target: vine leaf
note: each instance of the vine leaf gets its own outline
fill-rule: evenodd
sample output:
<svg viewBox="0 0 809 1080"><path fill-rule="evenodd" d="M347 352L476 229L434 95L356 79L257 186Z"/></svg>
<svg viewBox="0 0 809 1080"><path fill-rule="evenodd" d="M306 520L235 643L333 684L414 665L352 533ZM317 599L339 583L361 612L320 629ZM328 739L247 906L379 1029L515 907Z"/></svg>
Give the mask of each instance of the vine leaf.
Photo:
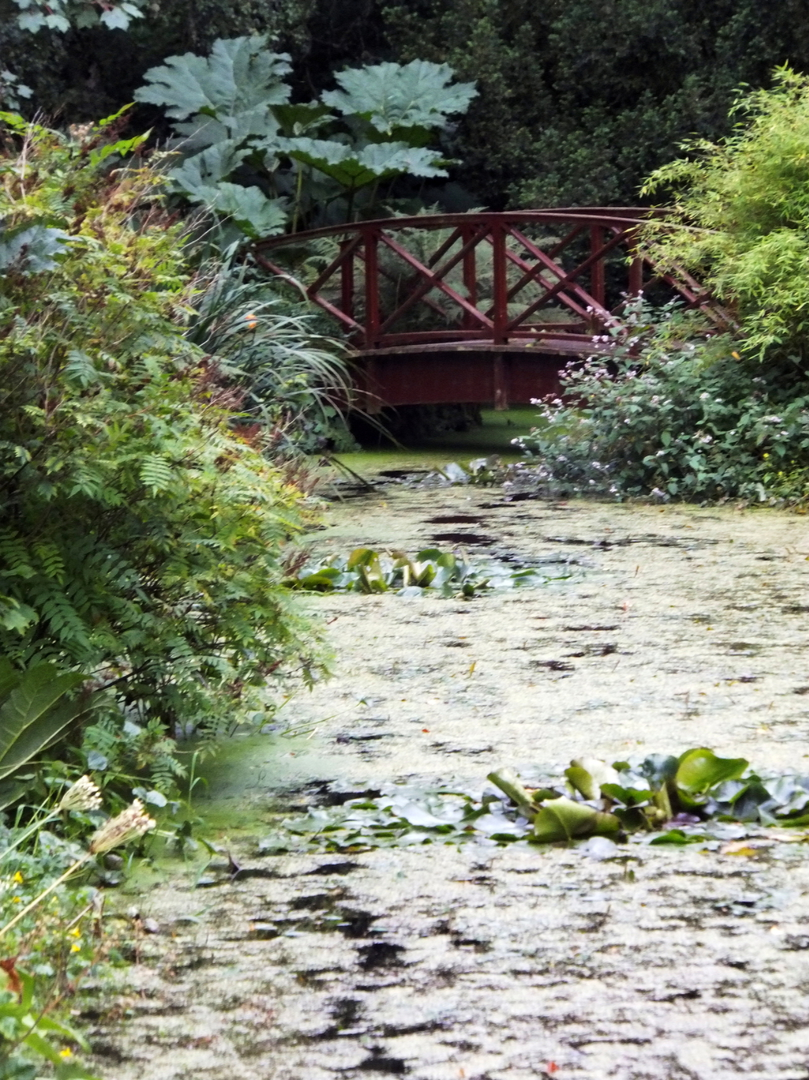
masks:
<svg viewBox="0 0 809 1080"><path fill-rule="evenodd" d="M387 62L341 73L335 76L342 89L322 93L322 101L344 115L357 115L367 120L377 131L389 135L399 128L419 127L432 128L443 126L448 115L464 112L477 92L474 83L457 83L449 86L455 74L448 65L415 60L405 65Z"/></svg>

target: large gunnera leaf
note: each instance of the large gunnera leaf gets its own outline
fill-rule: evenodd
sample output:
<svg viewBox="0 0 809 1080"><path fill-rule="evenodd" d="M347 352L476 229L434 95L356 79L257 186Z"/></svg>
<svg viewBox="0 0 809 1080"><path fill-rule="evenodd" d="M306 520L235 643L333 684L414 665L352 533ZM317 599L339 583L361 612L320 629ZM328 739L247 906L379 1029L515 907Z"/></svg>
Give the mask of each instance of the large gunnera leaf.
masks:
<svg viewBox="0 0 809 1080"><path fill-rule="evenodd" d="M240 150L232 142L224 142L207 148L201 152L186 159L182 164L171 170L169 174L176 188L193 201L206 203L211 201L210 191L236 169L250 151Z"/></svg>
<svg viewBox="0 0 809 1080"><path fill-rule="evenodd" d="M79 673L61 672L53 665L45 663L34 666L22 673L17 672L6 658L0 657L0 781L4 781L15 772L41 753L64 733L70 724L88 711L88 697L71 700L66 697L68 693L84 681L85 677Z"/></svg>
<svg viewBox="0 0 809 1080"><path fill-rule="evenodd" d="M182 120L195 114L214 116L222 122L255 109L289 101L290 89L281 79L291 71L289 54L268 51L266 37L258 36L216 40L209 57L201 57L190 53L169 57L164 65L149 69L144 76L148 84L135 91L135 99L164 107L169 117Z"/></svg>
<svg viewBox="0 0 809 1080"><path fill-rule="evenodd" d="M222 182L217 186L211 208L216 212L232 219L242 232L253 239L260 239L283 232L287 219L287 204L285 199L269 199L257 186L245 187L226 182Z"/></svg>
<svg viewBox="0 0 809 1080"><path fill-rule="evenodd" d="M411 147L404 143L395 142L370 144L361 148L356 148L336 141L300 138L292 140L280 140L279 149L290 157L314 167L347 188L359 188L378 180L406 173L415 176L428 177L447 176L441 157L435 150Z"/></svg>
<svg viewBox="0 0 809 1080"><path fill-rule="evenodd" d="M70 236L62 230L38 223L32 224L23 224L6 229L0 221L0 275L4 271L13 270L19 273L28 274L38 273L54 269L56 265L56 257L65 254L65 244L71 240Z"/></svg>
<svg viewBox="0 0 809 1080"><path fill-rule="evenodd" d="M342 89L322 93L322 101L345 115L360 115L380 132L390 135L396 128L411 127L435 128L443 125L448 115L465 112L477 92L473 83L450 84L454 74L448 65L416 60L404 65L388 62L359 69L348 70L334 76Z"/></svg>

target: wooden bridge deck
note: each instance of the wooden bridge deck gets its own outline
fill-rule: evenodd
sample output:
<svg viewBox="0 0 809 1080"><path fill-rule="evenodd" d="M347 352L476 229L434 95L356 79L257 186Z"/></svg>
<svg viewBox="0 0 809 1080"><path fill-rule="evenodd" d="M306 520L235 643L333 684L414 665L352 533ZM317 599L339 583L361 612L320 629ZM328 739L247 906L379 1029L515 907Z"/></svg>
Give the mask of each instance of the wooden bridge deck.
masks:
<svg viewBox="0 0 809 1080"><path fill-rule="evenodd" d="M627 299L662 281L690 306L705 308L715 321L721 320L699 283L685 273L661 273L636 250L638 231L652 212L636 208L567 208L494 213L427 215L357 222L271 238L255 245L255 258L266 270L291 282L340 325L356 351L358 389L366 394L372 411L388 405L492 402L497 409L531 401L557 389L559 371L571 359L610 351L610 334ZM319 262L312 271L313 250Z"/></svg>

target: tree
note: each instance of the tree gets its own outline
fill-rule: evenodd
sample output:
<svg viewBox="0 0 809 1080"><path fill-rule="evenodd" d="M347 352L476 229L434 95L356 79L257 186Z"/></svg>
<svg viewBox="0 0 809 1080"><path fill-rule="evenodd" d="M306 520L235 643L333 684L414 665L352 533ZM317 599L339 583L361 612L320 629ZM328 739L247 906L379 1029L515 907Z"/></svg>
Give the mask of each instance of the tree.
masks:
<svg viewBox="0 0 809 1080"><path fill-rule="evenodd" d="M809 78L785 67L776 71L774 88L751 92L738 99L733 115L742 118L734 134L716 143L700 140L685 144L690 154L653 172L644 188L649 195L666 194L666 202L675 201L664 225L648 227L646 239L648 251L660 266L682 265L693 271L718 297L736 308L746 340L745 348L761 357L775 349L792 354L803 364L809 357Z"/></svg>
<svg viewBox="0 0 809 1080"><path fill-rule="evenodd" d="M773 66L786 60L809 65L809 14L798 0L764 8L754 0L710 0L698 5L682 0L549 0L541 5L525 0L391 0L384 7L388 39L394 56L401 61L416 56L450 64L462 79L475 78L481 95L461 125L450 150L466 164L458 177L492 207L635 203L642 177L674 155L680 141L694 132L713 139L727 131L727 109L739 84L766 85Z"/></svg>

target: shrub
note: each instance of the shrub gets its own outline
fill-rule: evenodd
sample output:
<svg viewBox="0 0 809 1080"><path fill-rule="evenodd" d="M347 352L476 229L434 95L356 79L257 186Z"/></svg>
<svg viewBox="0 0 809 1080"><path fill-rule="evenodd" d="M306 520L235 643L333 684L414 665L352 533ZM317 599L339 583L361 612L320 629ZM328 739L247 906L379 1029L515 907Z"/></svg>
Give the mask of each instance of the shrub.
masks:
<svg viewBox="0 0 809 1080"><path fill-rule="evenodd" d="M623 340L610 360L594 357L579 365L569 365L562 378L564 398L547 399L542 405L542 426L517 441L532 462L541 461L537 476L552 488L622 497L648 495L702 501L742 500L801 502L809 499L809 378L792 360L783 357L765 366L752 359L741 359L735 343L725 335L707 340L699 316L669 306L656 313L641 300L629 306Z"/></svg>
<svg viewBox="0 0 809 1080"><path fill-rule="evenodd" d="M237 436L229 426L238 397L222 387L183 332L194 298L183 260L183 236L160 206L160 173L138 161L124 168L122 159L140 140L114 141L118 121L102 123L77 141L1 113L6 129L0 163L0 304L5 315L0 340L0 649L21 666L38 656L93 674L97 685L111 689L133 725L151 719L164 741L175 729L215 731L238 722L249 708L263 708L268 674L295 664L308 678L317 662L309 626L296 612L280 584L287 546L305 521L300 494L261 454L261 447Z"/></svg>
<svg viewBox="0 0 809 1080"><path fill-rule="evenodd" d="M652 173L643 190L644 194L664 192L674 196L675 204L663 224L647 228L646 247L659 267L686 266L718 296L736 306L745 335L745 350L760 357L777 346L806 359L809 334L809 77L784 68L776 70L774 89L751 92L737 101L736 110L743 118L734 135L717 144L702 140L683 145L691 154Z"/></svg>
<svg viewBox="0 0 809 1080"><path fill-rule="evenodd" d="M226 261L204 267L199 276L201 291L186 336L219 364L228 385L242 389L243 433L257 430L250 425L256 423L265 431L274 456L284 458L318 451L329 445L340 451L357 448L347 426L347 415L354 397L346 344L318 332L324 317L312 314L302 303L281 299L265 281L255 277L249 266L237 267Z"/></svg>

